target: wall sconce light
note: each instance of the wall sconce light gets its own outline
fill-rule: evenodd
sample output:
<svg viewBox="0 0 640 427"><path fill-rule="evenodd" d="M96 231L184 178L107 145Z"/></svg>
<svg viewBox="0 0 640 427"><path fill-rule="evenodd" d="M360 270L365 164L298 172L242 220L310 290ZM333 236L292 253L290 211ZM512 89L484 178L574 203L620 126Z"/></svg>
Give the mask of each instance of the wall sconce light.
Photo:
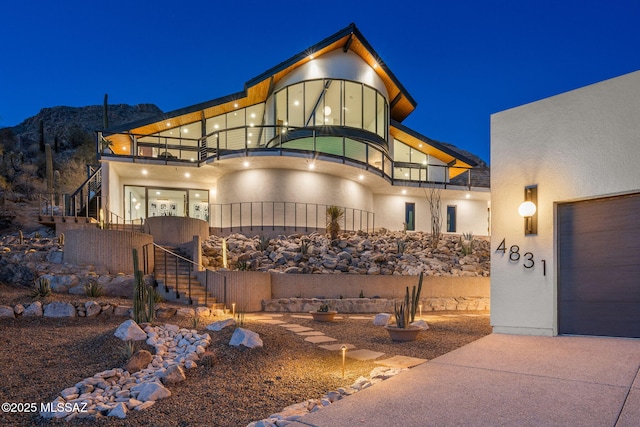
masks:
<svg viewBox="0 0 640 427"><path fill-rule="evenodd" d="M525 219L525 235L533 235L537 234L537 185L525 187L525 201L521 203L518 209L518 213Z"/></svg>

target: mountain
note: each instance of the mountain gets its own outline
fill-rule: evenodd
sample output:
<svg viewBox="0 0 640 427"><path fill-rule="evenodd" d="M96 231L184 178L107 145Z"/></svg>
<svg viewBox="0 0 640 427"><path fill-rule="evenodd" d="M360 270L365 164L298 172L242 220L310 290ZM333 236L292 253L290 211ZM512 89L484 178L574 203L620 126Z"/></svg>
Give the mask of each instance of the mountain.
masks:
<svg viewBox="0 0 640 427"><path fill-rule="evenodd" d="M75 145L72 140L79 131L92 135L94 131L103 129L103 105L93 105L93 106L77 107L60 106L41 109L38 114L9 129L14 135L20 139L22 147L28 147L31 143L39 141L39 122L43 122L45 142L53 145L56 136L62 147L71 147ZM162 114L162 110L153 104L128 105L124 104L114 104L108 106L108 116L109 126L116 126L144 119Z"/></svg>

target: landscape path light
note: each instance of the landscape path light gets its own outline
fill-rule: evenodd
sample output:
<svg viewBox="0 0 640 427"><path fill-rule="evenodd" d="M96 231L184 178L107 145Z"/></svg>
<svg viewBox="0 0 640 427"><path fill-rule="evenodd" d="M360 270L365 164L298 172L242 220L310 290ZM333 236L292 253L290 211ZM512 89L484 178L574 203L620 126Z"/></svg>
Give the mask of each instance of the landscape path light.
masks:
<svg viewBox="0 0 640 427"><path fill-rule="evenodd" d="M342 355L342 377L344 380L345 376L345 363L347 346L346 345L342 345L341 347Z"/></svg>

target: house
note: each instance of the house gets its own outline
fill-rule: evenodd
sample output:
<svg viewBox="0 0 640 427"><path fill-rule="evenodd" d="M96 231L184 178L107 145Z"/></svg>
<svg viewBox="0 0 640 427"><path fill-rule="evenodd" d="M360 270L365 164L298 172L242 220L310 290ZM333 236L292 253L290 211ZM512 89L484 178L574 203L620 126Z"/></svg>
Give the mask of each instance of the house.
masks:
<svg viewBox="0 0 640 427"><path fill-rule="evenodd" d="M544 335L572 334L640 338L640 168L640 70L632 73L495 114L491 117L492 201L491 320L495 332ZM528 199L537 206L535 212L523 212L524 220L518 213L520 205Z"/></svg>
<svg viewBox="0 0 640 427"><path fill-rule="evenodd" d="M223 235L233 232L255 235L259 233L324 230L326 206L334 205L343 208L342 229L370 231L381 228L431 231L431 216L428 196L440 202L438 213L442 221L442 232L489 235L489 189L488 168L473 156L450 145L434 141L403 125L402 121L416 108L416 102L356 27L352 24L248 81L242 91L167 113L156 118L98 132L101 177L100 198L110 221L128 223L159 216L191 217L207 221L212 230Z"/></svg>

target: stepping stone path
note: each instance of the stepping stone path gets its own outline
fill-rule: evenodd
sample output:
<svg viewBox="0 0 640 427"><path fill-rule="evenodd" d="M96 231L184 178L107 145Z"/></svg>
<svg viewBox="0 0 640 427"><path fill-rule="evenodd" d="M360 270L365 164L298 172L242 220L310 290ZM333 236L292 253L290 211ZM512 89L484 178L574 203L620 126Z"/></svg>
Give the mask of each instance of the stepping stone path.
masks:
<svg viewBox="0 0 640 427"><path fill-rule="evenodd" d="M384 360L373 362L382 365L371 371L370 378L360 377L348 388L340 388L336 391L331 391L320 399L310 399L304 402L292 405L284 409L279 413L272 415L268 418L250 423L247 427L283 426L293 423L303 416L321 409L345 397L398 374L403 370L427 361L428 360L402 356L395 356ZM323 332L315 331L310 328L295 324L278 321L273 322L272 315L256 316L251 319L264 323L277 325L302 337L307 341L316 344L338 341L334 338L326 336ZM384 353L363 349L357 349L353 344L345 343L317 345L329 351L341 351L343 346L348 349L346 356L357 360L372 360L382 357ZM348 318L356 320L374 320L372 316L352 316ZM291 315L292 318L312 319L312 315Z"/></svg>

